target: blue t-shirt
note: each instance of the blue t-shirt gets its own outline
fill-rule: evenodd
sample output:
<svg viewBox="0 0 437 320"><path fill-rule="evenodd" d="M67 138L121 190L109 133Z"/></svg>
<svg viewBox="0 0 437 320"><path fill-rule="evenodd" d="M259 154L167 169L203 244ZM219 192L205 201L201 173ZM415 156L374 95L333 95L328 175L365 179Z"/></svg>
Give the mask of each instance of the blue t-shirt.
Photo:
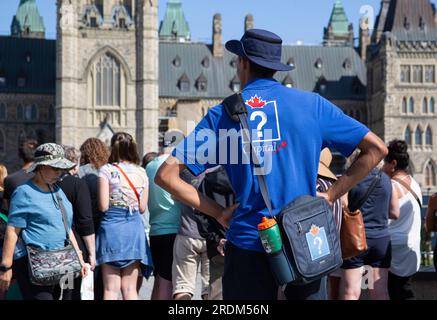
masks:
<svg viewBox="0 0 437 320"><path fill-rule="evenodd" d="M11 205L8 218L8 225L23 229L20 238L23 240L18 242L14 256L14 259L18 259L26 255L26 251L22 243L44 249L49 250L65 247L66 232L62 218L62 214L55 195L50 192L45 192L40 189L30 180L26 184L22 185L15 190L11 199ZM71 204L61 189L57 188L56 190L59 194L66 210L69 229L71 229L72 219L73 213Z"/></svg>
<svg viewBox="0 0 437 320"><path fill-rule="evenodd" d="M383 172L381 174L381 178L364 203L361 208L365 227L366 235L367 239L375 239L389 236L388 224L390 203L392 192L392 186L390 178ZM362 200L366 194L375 176L379 173L379 169L374 169L348 193L348 197L349 207L355 209L355 204Z"/></svg>
<svg viewBox="0 0 437 320"><path fill-rule="evenodd" d="M242 94L248 110L248 120L258 157L263 158L267 151L271 151L271 166L264 165L274 216L288 203L301 195L316 195L316 182L320 152L325 147L334 148L346 156L350 155L367 133L369 129L357 121L347 116L337 107L317 94L304 92L296 89L287 88L272 79L258 79L248 83ZM232 121L221 104L212 108L191 134L177 146L173 154L187 166L196 176L219 163L225 168L236 195L236 200L240 205L234 214L227 236L228 241L243 249L263 252L257 228L263 216L270 216L261 195L257 179L253 173L253 163L248 164L246 155L249 145L241 137L240 124ZM229 141L230 129L234 129L237 133L237 143Z"/></svg>

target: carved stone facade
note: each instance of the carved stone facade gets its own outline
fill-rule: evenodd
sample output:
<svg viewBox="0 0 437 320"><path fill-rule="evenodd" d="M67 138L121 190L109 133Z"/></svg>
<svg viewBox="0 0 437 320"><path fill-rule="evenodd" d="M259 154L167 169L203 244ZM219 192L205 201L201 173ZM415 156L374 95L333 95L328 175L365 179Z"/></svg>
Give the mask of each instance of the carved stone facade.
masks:
<svg viewBox="0 0 437 320"><path fill-rule="evenodd" d="M437 69L437 42L410 42L398 41L389 34L383 34L379 48L378 53L370 57L367 65L368 75L368 107L370 112L369 127L386 142L396 139L409 140L409 151L411 159L410 170L421 186L424 193L430 193L437 191L435 180L437 153L437 115L435 104L437 100L437 87L435 70Z"/></svg>
<svg viewBox="0 0 437 320"><path fill-rule="evenodd" d="M98 134L105 119L115 131L125 131L130 133L136 138L141 153L147 150L155 150L158 145L158 63L157 0L118 1L110 0L95 2L80 0L76 1L58 0L57 4L58 8L57 27L58 34L57 45L56 108L57 112L56 131L56 142L78 146L87 138ZM137 24L133 23L135 17Z"/></svg>
<svg viewBox="0 0 437 320"><path fill-rule="evenodd" d="M12 172L20 168L21 163L18 159L18 152L17 147L22 139L30 138L45 142L54 141L55 137L53 128L55 124L55 97L52 95L30 94L0 94L0 154L1 162L8 164L8 169Z"/></svg>

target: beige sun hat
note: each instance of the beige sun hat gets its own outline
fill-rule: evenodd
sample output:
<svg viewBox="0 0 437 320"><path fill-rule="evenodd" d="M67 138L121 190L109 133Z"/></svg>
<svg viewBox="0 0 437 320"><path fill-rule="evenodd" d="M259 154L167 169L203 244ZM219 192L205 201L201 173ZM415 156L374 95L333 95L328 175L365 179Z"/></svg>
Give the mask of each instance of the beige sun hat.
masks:
<svg viewBox="0 0 437 320"><path fill-rule="evenodd" d="M320 158L318 171L318 175L335 180L337 180L337 178L335 174L331 171L329 167L330 167L332 160L332 155L329 149L325 148L326 149L323 149L320 155Z"/></svg>
<svg viewBox="0 0 437 320"><path fill-rule="evenodd" d="M72 162L65 158L64 150L62 146L54 143L47 143L39 146L35 151L34 162L31 167L30 167L25 171L29 172L33 172L38 166L44 165L49 166L53 168L63 169L68 171L75 167L77 164Z"/></svg>

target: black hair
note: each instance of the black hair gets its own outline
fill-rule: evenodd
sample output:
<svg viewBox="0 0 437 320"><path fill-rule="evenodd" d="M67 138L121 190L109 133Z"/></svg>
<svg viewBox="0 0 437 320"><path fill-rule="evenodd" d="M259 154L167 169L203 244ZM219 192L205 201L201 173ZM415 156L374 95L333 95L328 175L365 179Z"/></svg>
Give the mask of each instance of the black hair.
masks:
<svg viewBox="0 0 437 320"><path fill-rule="evenodd" d="M155 152L149 152L143 157L142 162L142 167L145 168L148 164L149 163L159 156L159 153Z"/></svg>
<svg viewBox="0 0 437 320"><path fill-rule="evenodd" d="M249 62L250 66L250 72L257 78L272 78L275 74L277 71L263 67L253 62L246 58Z"/></svg>
<svg viewBox="0 0 437 320"><path fill-rule="evenodd" d="M29 163L34 161L34 157L35 151L39 145L37 141L33 139L27 139L29 140L24 140L20 145L18 152L19 157L23 160L24 163Z"/></svg>
<svg viewBox="0 0 437 320"><path fill-rule="evenodd" d="M389 163L395 160L397 161L396 170L405 170L408 168L409 164L409 159L410 159L408 151L408 146L405 140L397 140L397 139L390 142L389 141L388 150L388 155L386 156L385 161Z"/></svg>

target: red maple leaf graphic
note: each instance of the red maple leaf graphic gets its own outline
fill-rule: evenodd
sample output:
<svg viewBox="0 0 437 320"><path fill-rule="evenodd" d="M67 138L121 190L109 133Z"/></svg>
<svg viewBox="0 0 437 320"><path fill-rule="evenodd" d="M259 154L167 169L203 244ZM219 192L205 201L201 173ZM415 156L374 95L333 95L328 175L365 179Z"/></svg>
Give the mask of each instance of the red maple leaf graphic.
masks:
<svg viewBox="0 0 437 320"><path fill-rule="evenodd" d="M263 108L266 104L267 102L261 98L259 98L256 94L255 96L251 98L252 99L246 101L246 104L250 106L252 108Z"/></svg>

